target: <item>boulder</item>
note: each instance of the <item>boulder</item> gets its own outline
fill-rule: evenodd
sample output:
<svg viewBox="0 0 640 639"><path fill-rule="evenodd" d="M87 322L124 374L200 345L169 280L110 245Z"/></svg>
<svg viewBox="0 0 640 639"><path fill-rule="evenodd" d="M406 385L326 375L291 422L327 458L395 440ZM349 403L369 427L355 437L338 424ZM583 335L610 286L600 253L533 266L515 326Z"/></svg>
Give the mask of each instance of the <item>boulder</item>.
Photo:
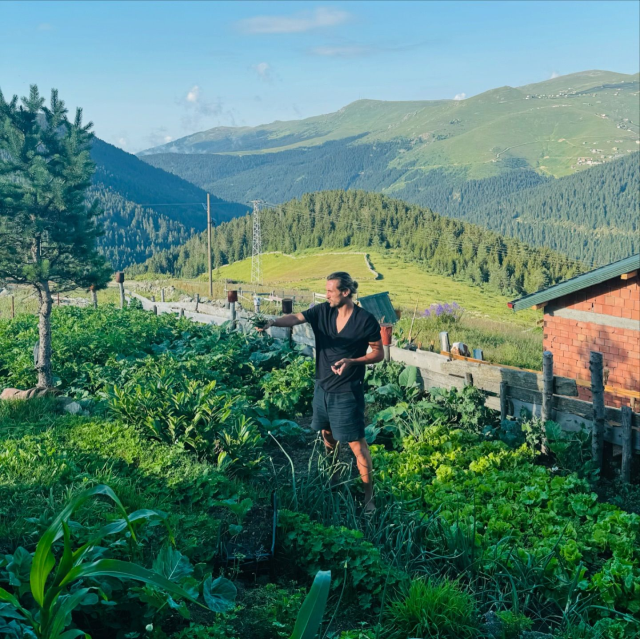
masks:
<svg viewBox="0 0 640 639"><path fill-rule="evenodd" d="M79 415L83 414L83 407L77 402L73 401L66 404L63 409L64 411L73 415Z"/></svg>

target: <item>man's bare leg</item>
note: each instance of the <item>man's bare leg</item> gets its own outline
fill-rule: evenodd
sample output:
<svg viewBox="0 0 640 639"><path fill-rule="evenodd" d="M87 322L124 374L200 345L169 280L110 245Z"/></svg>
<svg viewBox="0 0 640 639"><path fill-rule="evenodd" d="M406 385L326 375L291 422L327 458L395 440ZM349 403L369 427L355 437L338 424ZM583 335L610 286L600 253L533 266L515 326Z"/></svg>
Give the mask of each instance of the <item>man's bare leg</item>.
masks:
<svg viewBox="0 0 640 639"><path fill-rule="evenodd" d="M332 431L328 430L322 430L321 432L323 441L325 446L325 451L327 456L333 456L331 467L331 485L335 486L339 483L340 475L339 470L336 469L337 459L335 455L337 452L339 443L333 436Z"/></svg>
<svg viewBox="0 0 640 639"><path fill-rule="evenodd" d="M325 446L326 453L329 454L333 453L337 450L338 443L333 436L331 430L322 430L321 432L323 441Z"/></svg>
<svg viewBox="0 0 640 639"><path fill-rule="evenodd" d="M372 459L366 439L362 439L348 443L355 456L358 468L364 487L364 511L370 513L375 511L375 504L373 498L373 472Z"/></svg>

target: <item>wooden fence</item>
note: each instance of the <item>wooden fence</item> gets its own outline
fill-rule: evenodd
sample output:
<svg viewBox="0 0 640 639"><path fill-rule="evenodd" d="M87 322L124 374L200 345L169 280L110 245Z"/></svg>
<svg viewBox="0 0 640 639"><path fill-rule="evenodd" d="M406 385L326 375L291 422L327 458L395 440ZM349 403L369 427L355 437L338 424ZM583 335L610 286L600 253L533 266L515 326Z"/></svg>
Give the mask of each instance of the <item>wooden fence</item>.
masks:
<svg viewBox="0 0 640 639"><path fill-rule="evenodd" d="M584 426L593 430L595 421L593 403L578 399L577 380L553 375L552 370L547 367L547 384L542 373L505 366L494 365L469 358L456 356L445 352L412 351L390 346L389 351L390 360L417 367L421 385L425 388L462 388L466 385L472 384L487 394L486 406L501 412L502 417L518 416L523 408L533 415L555 420L564 430L578 430ZM603 405L604 419L603 440L640 453L640 414ZM194 321L217 324L221 324L230 319L229 309L201 304L196 313L196 303L154 303L138 295L129 293L141 301L145 309L157 312L180 312ZM308 323L289 329L271 327L270 332L275 339L289 339L306 347L310 354L315 346L314 335ZM236 322L246 330L252 330L248 320L250 313L240 310L236 315ZM630 426L623 427L626 421L630 422ZM549 357L545 355L545 362L549 363ZM630 419L624 417L630 414Z"/></svg>

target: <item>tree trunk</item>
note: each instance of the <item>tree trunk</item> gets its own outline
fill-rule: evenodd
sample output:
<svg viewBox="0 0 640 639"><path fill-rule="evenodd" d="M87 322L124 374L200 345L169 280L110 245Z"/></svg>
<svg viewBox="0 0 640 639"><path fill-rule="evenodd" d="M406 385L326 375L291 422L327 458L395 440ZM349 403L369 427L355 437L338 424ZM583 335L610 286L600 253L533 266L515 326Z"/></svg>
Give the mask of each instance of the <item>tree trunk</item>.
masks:
<svg viewBox="0 0 640 639"><path fill-rule="evenodd" d="M53 385L51 362L51 326L50 319L52 307L52 299L48 281L44 282L39 289L40 306L39 311L39 340L38 363L36 367L38 375L38 380L37 384L38 388L51 388Z"/></svg>

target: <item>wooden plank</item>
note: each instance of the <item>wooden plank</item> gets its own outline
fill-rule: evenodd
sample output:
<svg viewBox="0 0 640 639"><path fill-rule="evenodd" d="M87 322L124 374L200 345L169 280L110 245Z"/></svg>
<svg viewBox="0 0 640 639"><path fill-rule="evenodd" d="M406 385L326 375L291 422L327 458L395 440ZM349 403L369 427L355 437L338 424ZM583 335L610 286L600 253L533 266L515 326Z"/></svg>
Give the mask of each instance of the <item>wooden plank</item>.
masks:
<svg viewBox="0 0 640 639"><path fill-rule="evenodd" d="M631 477L631 470L633 450L632 435L633 435L632 424L632 416L630 407L624 406L621 411L622 419L622 425L621 429L622 439L621 477L623 482L630 483Z"/></svg>
<svg viewBox="0 0 640 639"><path fill-rule="evenodd" d="M620 275L622 280L627 280L631 279L637 275L638 274L638 270L634 270L634 271Z"/></svg>
<svg viewBox="0 0 640 639"><path fill-rule="evenodd" d="M617 396L633 398L640 399L640 391L629 390L627 389L622 389L611 386L605 385L604 389L606 393L609 393ZM574 381L576 381L577 386L588 388L592 387L590 381L578 379Z"/></svg>
<svg viewBox="0 0 640 639"><path fill-rule="evenodd" d="M590 351L590 358L591 386L594 418L593 416L592 441L592 457L597 469L602 468L603 456L603 449L605 418L604 390L603 373L603 357L602 353L595 351Z"/></svg>
<svg viewBox="0 0 640 639"><path fill-rule="evenodd" d="M548 302L544 302L534 305L533 308L534 310L538 310L542 309L547 306Z"/></svg>
<svg viewBox="0 0 640 639"><path fill-rule="evenodd" d="M494 383L498 383L503 380L509 384L533 390L543 391L544 387L542 372L507 366L500 366L481 360L452 355L451 360L445 364L442 370L458 375L463 375L467 372L473 372L477 387L481 387L480 376ZM576 380L570 378L554 376L554 394L578 397ZM444 357L448 357L449 353L440 353ZM467 366L462 366L463 361Z"/></svg>

